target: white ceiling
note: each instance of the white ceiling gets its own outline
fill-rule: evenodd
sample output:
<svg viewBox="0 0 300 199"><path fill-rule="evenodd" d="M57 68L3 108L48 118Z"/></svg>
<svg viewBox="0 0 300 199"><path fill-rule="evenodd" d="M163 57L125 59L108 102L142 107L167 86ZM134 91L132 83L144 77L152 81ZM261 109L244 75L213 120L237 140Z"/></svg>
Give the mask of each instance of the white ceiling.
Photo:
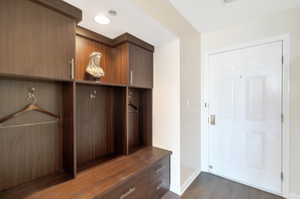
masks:
<svg viewBox="0 0 300 199"><path fill-rule="evenodd" d="M225 4L223 0L169 0L178 11L200 32L204 32L215 31L222 28L229 26L241 24L251 20L251 19L263 17L277 13L287 9L295 7L300 6L300 0L236 0L229 4Z"/></svg>
<svg viewBox="0 0 300 199"><path fill-rule="evenodd" d="M174 38L175 36L155 20L148 16L140 9L131 3L127 0L64 0L67 2L83 10L83 21L79 25L106 36L110 38L114 38L126 32L134 35L156 46L168 41ZM94 17L99 14L103 14L108 16L107 12L111 9L118 11L118 15L114 17L109 16L112 22L108 25L102 25L98 24L94 21Z"/></svg>

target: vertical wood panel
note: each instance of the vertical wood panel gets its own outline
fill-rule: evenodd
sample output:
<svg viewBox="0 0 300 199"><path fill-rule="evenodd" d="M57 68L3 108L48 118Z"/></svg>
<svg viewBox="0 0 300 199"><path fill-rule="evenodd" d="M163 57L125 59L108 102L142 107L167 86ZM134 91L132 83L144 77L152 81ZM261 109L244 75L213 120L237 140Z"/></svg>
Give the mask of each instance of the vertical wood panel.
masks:
<svg viewBox="0 0 300 199"><path fill-rule="evenodd" d="M63 88L63 151L64 157L63 161L64 169L74 176L76 176L76 150L75 152L76 146L76 137L75 110L75 98L76 96L75 83L71 82L72 83L64 83Z"/></svg>
<svg viewBox="0 0 300 199"><path fill-rule="evenodd" d="M129 45L127 44L122 44L112 49L113 55L112 59L112 63L115 69L114 74L116 79L120 81L118 82L121 84L127 85L129 82Z"/></svg>
<svg viewBox="0 0 300 199"><path fill-rule="evenodd" d="M143 117L142 115L143 121L143 126L142 128L144 132L144 142L146 146L152 146L153 143L152 138L153 140L152 133L153 129L152 128L153 108L153 98L152 93L154 92L150 89L146 89L148 90L145 90L142 96L143 106Z"/></svg>

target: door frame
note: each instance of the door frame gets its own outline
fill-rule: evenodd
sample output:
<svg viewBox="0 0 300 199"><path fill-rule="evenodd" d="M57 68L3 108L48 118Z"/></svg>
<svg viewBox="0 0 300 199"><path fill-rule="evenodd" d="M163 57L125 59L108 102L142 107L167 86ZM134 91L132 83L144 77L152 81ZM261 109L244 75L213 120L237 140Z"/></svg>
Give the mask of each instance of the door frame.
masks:
<svg viewBox="0 0 300 199"><path fill-rule="evenodd" d="M290 35L286 34L280 36L268 38L261 40L245 43L238 45L225 48L218 49L212 50L207 51L202 43L202 59L201 82L201 170L205 172L209 172L209 133L209 126L208 122L209 112L208 91L209 87L208 70L209 65L208 61L210 55L241 49L246 48L258 46L265 44L272 43L278 41L282 41L283 45L283 59L282 90L282 108L284 119L282 126L282 170L284 177L282 184L282 193L278 195L288 198L289 192L290 182L289 184L290 176L289 170L290 162L290 117L289 113L290 105Z"/></svg>

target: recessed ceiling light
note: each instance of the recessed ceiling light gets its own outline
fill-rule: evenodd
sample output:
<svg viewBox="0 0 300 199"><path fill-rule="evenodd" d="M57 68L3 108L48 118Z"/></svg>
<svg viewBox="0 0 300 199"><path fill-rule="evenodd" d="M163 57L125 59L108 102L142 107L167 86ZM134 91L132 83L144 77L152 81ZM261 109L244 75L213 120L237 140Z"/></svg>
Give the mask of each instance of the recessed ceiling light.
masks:
<svg viewBox="0 0 300 199"><path fill-rule="evenodd" d="M109 24L111 22L109 18L103 15L97 15L94 19L97 23L105 25L105 24Z"/></svg>
<svg viewBox="0 0 300 199"><path fill-rule="evenodd" d="M223 0L225 4L228 4L233 2L237 0Z"/></svg>

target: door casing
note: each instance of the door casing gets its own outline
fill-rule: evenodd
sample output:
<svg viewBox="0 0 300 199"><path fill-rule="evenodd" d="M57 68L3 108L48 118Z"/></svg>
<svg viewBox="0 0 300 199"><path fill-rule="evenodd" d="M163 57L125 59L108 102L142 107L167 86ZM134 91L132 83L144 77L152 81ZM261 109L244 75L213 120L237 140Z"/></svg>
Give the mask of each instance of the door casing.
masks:
<svg viewBox="0 0 300 199"><path fill-rule="evenodd" d="M279 36L251 42L229 47L225 48L208 51L207 52L204 48L202 52L204 56L202 58L201 83L201 148L201 170L205 172L209 172L209 163L208 159L209 155L209 147L208 142L209 134L209 126L208 122L209 114L209 110L208 91L209 87L208 70L207 70L209 66L208 61L209 56L213 54L247 48L261 45L278 41L283 41L283 68L282 107L282 111L284 116L284 120L282 126L282 165L284 177L282 184L282 194L279 196L288 197L289 195L289 185L290 175L289 171L290 159L290 153L289 149L290 145L290 133L289 126L290 120L289 116L290 88L289 90L290 84L290 34Z"/></svg>

